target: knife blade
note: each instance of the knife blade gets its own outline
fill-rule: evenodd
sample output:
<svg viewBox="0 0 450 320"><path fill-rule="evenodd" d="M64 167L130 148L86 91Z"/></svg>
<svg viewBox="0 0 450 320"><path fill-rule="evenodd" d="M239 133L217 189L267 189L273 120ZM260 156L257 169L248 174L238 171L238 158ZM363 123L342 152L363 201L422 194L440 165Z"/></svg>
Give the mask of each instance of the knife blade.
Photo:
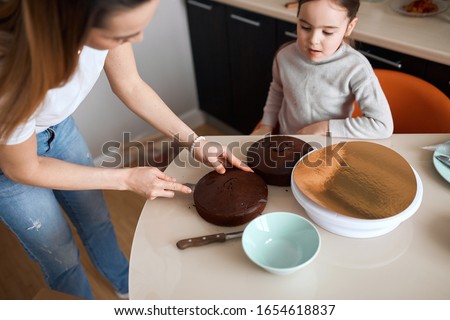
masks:
<svg viewBox="0 0 450 320"><path fill-rule="evenodd" d="M181 250L192 247L200 246L212 243L219 242L224 242L228 240L242 237L243 231L237 231L239 232L225 233L220 233L191 238L179 240L176 245Z"/></svg>
<svg viewBox="0 0 450 320"><path fill-rule="evenodd" d="M434 157L440 161L440 162L449 167L450 167L450 157L445 155L437 155Z"/></svg>

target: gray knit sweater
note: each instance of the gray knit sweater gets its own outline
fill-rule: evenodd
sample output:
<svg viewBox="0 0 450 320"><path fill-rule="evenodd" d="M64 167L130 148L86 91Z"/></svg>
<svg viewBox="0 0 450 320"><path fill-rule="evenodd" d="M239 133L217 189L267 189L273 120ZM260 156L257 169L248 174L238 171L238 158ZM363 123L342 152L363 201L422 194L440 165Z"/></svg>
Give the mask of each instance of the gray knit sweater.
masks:
<svg viewBox="0 0 450 320"><path fill-rule="evenodd" d="M273 127L279 122L281 134L294 134L303 127L324 120L329 120L329 127L333 136L351 138L381 139L389 137L393 131L393 121L388 103L370 64L364 56L344 42L333 56L321 62L317 63L306 61L301 54L295 42L279 50L274 60L273 67L273 78L264 110L262 123ZM353 103L355 99L363 112L363 117L352 118Z"/></svg>

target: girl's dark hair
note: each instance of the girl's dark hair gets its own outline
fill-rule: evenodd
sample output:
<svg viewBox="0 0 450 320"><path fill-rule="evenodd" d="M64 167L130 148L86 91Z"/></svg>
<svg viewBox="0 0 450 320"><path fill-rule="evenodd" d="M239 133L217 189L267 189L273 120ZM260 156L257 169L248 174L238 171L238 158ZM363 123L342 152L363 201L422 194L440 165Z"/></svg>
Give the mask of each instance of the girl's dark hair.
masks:
<svg viewBox="0 0 450 320"><path fill-rule="evenodd" d="M351 22L354 18L355 18L360 6L360 0L331 0L341 7L345 8L347 11L347 16ZM303 4L312 1L317 1L315 0L298 0L298 7L297 16L299 16L300 9L302 5Z"/></svg>
<svg viewBox="0 0 450 320"><path fill-rule="evenodd" d="M89 29L93 27L103 27L106 17L113 12L125 9L130 9L150 0L0 0L0 141L10 135L19 124L29 119L44 98L48 90L63 85L71 76L78 65L78 52L82 47L87 37Z"/></svg>

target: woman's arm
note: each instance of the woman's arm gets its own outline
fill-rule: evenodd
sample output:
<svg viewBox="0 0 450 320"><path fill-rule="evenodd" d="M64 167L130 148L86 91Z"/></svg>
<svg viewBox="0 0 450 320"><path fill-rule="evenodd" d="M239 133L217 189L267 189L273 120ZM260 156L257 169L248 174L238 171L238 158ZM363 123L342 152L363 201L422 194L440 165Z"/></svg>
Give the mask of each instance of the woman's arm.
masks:
<svg viewBox="0 0 450 320"><path fill-rule="evenodd" d="M105 71L113 91L127 107L151 125L166 135L175 139L181 143L184 147L190 147L196 138L198 137L192 129L188 126L176 115L171 110L148 84L142 80L138 72L131 44L127 43L109 51L105 65ZM206 163L212 165L220 174L225 172L224 163L230 163L234 166L246 171L252 171L248 167L235 157L224 147L219 151L216 144L211 149L206 141L199 141L198 145L195 149L196 158Z"/></svg>
<svg viewBox="0 0 450 320"><path fill-rule="evenodd" d="M184 146L189 147L197 136L192 129L187 126L182 120L178 118L151 87L146 82L142 80L138 72L131 44L127 43L114 49L109 52L105 63L105 71L113 91L129 109L167 136L177 138Z"/></svg>
<svg viewBox="0 0 450 320"><path fill-rule="evenodd" d="M0 145L0 168L8 178L19 183L53 189L64 190L90 190L94 189L129 190L137 193L149 199L153 199L157 197L174 197L174 190L186 193L192 192L189 188L179 183L156 168L149 167L116 169L90 167L74 164L48 157L37 156L37 146L36 137L34 133L30 138L20 144L12 145Z"/></svg>

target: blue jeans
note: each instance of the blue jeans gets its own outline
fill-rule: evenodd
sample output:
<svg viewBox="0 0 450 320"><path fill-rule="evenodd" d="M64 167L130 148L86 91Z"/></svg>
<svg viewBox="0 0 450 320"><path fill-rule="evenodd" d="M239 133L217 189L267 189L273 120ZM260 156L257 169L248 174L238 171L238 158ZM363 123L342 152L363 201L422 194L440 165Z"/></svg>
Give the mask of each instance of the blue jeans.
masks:
<svg viewBox="0 0 450 320"><path fill-rule="evenodd" d="M93 263L101 274L108 279L116 291L123 293L128 292L128 261L119 247L116 236L103 195L101 190L87 191L65 191L53 190L16 183L10 180L0 170L0 218L18 238L30 257L39 263L46 280L50 288L87 299L94 299L84 268L80 263L80 254L75 242L69 225L61 209L62 208L76 229ZM51 127L45 131L37 134L38 154L42 156L51 157L78 164L89 166L94 165L88 149L71 116L59 124Z"/></svg>

